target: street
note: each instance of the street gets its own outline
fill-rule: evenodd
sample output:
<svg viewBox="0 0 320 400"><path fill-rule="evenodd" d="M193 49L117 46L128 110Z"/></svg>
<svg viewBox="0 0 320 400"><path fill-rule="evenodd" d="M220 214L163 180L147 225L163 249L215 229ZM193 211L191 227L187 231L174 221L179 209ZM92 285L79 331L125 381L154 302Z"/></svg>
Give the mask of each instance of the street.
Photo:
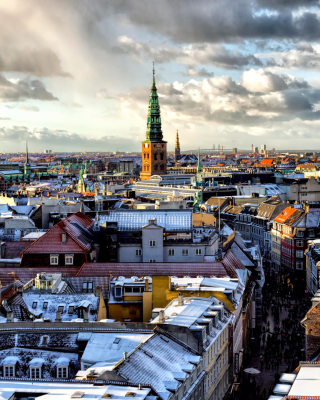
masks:
<svg viewBox="0 0 320 400"><path fill-rule="evenodd" d="M278 383L281 374L285 372L292 372L299 364L299 360L305 360L304 347L305 343L304 330L300 323L306 312L311 307L311 302L304 296L294 295L291 288L283 284L276 284L274 280L268 279L264 287L263 298L264 305L263 312L263 326L257 328L256 332L252 332L251 342L248 353L245 358L240 376L240 384L237 391L234 394L234 399L241 400L249 400L254 399L265 400L272 394L275 384ZM243 370L253 367L261 372L253 375L243 371Z"/></svg>

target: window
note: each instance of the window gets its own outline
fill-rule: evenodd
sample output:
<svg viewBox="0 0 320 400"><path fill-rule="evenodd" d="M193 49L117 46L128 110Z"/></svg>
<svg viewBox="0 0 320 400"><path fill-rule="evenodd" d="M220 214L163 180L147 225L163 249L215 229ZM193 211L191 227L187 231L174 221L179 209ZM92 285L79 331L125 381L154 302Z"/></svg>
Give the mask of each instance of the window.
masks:
<svg viewBox="0 0 320 400"><path fill-rule="evenodd" d="M48 302L44 302L43 304L43 308L45 311L48 307Z"/></svg>
<svg viewBox="0 0 320 400"><path fill-rule="evenodd" d="M297 250L296 253L296 257L299 258L303 258L303 251L299 250Z"/></svg>
<svg viewBox="0 0 320 400"><path fill-rule="evenodd" d="M93 282L88 282L88 293L93 293Z"/></svg>
<svg viewBox="0 0 320 400"><path fill-rule="evenodd" d="M30 378L33 379L37 379L41 378L41 368L39 367L30 367Z"/></svg>
<svg viewBox="0 0 320 400"><path fill-rule="evenodd" d="M304 237L304 232L300 230L298 230L297 233L297 237Z"/></svg>
<svg viewBox="0 0 320 400"><path fill-rule="evenodd" d="M315 235L314 230L315 229L309 229L309 234L310 236L314 236Z"/></svg>
<svg viewBox="0 0 320 400"><path fill-rule="evenodd" d="M92 293L93 291L93 282L83 282L82 288L82 292L85 293Z"/></svg>
<svg viewBox="0 0 320 400"><path fill-rule="evenodd" d="M182 249L182 256L188 256L188 249Z"/></svg>
<svg viewBox="0 0 320 400"><path fill-rule="evenodd" d="M14 366L11 366L7 365L9 366L4 366L4 377L14 377Z"/></svg>
<svg viewBox="0 0 320 400"><path fill-rule="evenodd" d="M43 336L42 338L41 345L47 345L48 343L48 336Z"/></svg>
<svg viewBox="0 0 320 400"><path fill-rule="evenodd" d="M58 366L57 369L57 378L67 378L68 376L68 368L64 366Z"/></svg>
<svg viewBox="0 0 320 400"><path fill-rule="evenodd" d="M303 270L303 262L301 261L297 261L296 264L296 269L299 270Z"/></svg>
<svg viewBox="0 0 320 400"><path fill-rule="evenodd" d="M149 262L151 263L155 263L157 261L154 259L150 259Z"/></svg>
<svg viewBox="0 0 320 400"><path fill-rule="evenodd" d="M73 255L66 255L65 258L65 265L73 265L73 259L74 259Z"/></svg>
<svg viewBox="0 0 320 400"><path fill-rule="evenodd" d="M68 314L73 314L74 312L74 306L69 306L68 310Z"/></svg>
<svg viewBox="0 0 320 400"><path fill-rule="evenodd" d="M37 302L33 302L32 304L32 308L35 309L37 308Z"/></svg>
<svg viewBox="0 0 320 400"><path fill-rule="evenodd" d="M132 290L133 288L133 293L140 293L140 287L133 287Z"/></svg>
<svg viewBox="0 0 320 400"><path fill-rule="evenodd" d="M149 243L150 248L151 247L155 247L156 245L156 241L154 240L150 240Z"/></svg>
<svg viewBox="0 0 320 400"><path fill-rule="evenodd" d="M64 309L64 306L59 306L58 309L59 312L63 313Z"/></svg>
<svg viewBox="0 0 320 400"><path fill-rule="evenodd" d="M296 242L296 246L299 247L303 247L304 243L304 241L302 240L297 240Z"/></svg>
<svg viewBox="0 0 320 400"><path fill-rule="evenodd" d="M174 249L169 249L168 252L169 257L170 256L174 256L175 252Z"/></svg>
<svg viewBox="0 0 320 400"><path fill-rule="evenodd" d="M122 288L121 286L119 287L120 286L117 287L116 285L115 290L115 297L122 297Z"/></svg>
<svg viewBox="0 0 320 400"><path fill-rule="evenodd" d="M142 254L142 250L140 249L136 249L135 252L136 257L137 256L141 256Z"/></svg>
<svg viewBox="0 0 320 400"><path fill-rule="evenodd" d="M58 255L50 255L50 265L58 265Z"/></svg>
<svg viewBox="0 0 320 400"><path fill-rule="evenodd" d="M198 255L202 255L202 249L198 249L197 247L195 254Z"/></svg>

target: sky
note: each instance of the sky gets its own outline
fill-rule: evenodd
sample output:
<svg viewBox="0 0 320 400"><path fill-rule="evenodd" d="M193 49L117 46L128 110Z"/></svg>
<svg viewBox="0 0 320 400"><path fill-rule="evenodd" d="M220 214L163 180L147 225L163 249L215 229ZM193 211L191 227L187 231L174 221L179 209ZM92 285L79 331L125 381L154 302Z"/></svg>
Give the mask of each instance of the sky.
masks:
<svg viewBox="0 0 320 400"><path fill-rule="evenodd" d="M26 139L31 153L48 149L55 151L141 151L141 141L145 140L149 93L152 80L152 63L154 62L161 111L163 135L171 152L174 148L176 129L179 131L181 151L200 148L209 149L219 144L227 148L249 149L264 144L270 149L320 149L320 0L109 0L12 0L0 3L0 152L24 152Z"/></svg>

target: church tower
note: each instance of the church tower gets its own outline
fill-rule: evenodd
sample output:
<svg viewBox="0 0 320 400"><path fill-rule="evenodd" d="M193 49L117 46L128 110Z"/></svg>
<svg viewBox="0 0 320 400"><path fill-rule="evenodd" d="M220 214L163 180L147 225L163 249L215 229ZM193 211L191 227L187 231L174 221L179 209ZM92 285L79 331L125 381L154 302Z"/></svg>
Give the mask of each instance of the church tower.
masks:
<svg viewBox="0 0 320 400"><path fill-rule="evenodd" d="M24 166L24 175L28 175L31 173L30 162L29 164L28 150L27 141L26 143L26 160Z"/></svg>
<svg viewBox="0 0 320 400"><path fill-rule="evenodd" d="M175 149L175 153L174 158L175 156L175 162L179 161L181 157L180 151L180 147L179 138L178 129L176 135Z"/></svg>
<svg viewBox="0 0 320 400"><path fill-rule="evenodd" d="M161 125L160 107L155 80L155 72L153 67L153 81L149 100L147 124L146 140L142 142L142 171L140 175L141 180L148 180L153 175L163 175L167 173L167 142L163 140Z"/></svg>

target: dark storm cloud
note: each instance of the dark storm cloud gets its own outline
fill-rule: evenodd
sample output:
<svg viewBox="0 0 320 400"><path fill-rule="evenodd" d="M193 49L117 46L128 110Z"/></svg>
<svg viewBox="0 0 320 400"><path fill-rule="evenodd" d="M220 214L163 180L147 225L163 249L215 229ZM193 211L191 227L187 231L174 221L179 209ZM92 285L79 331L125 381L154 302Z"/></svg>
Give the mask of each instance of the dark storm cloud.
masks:
<svg viewBox="0 0 320 400"><path fill-rule="evenodd" d="M287 6L281 8L281 12L267 12L265 5L258 2L245 0L231 0L199 1L187 0L174 2L167 0L159 2L152 2L145 0L135 2L119 1L111 3L111 9L122 18L126 17L129 23L145 28L154 33L164 34L177 42L185 43L208 42L232 42L244 39L293 39L318 40L320 32L320 22L315 12L311 8L306 11L302 10L293 16L294 7L300 7L303 2L287 2ZM314 5L314 2L307 1L303 3L305 7Z"/></svg>
<svg viewBox="0 0 320 400"><path fill-rule="evenodd" d="M28 99L32 99L46 101L50 101L59 100L51 92L47 91L44 84L39 80L34 79L14 80L10 80L6 79L3 75L0 75L0 102L10 102L23 101Z"/></svg>

